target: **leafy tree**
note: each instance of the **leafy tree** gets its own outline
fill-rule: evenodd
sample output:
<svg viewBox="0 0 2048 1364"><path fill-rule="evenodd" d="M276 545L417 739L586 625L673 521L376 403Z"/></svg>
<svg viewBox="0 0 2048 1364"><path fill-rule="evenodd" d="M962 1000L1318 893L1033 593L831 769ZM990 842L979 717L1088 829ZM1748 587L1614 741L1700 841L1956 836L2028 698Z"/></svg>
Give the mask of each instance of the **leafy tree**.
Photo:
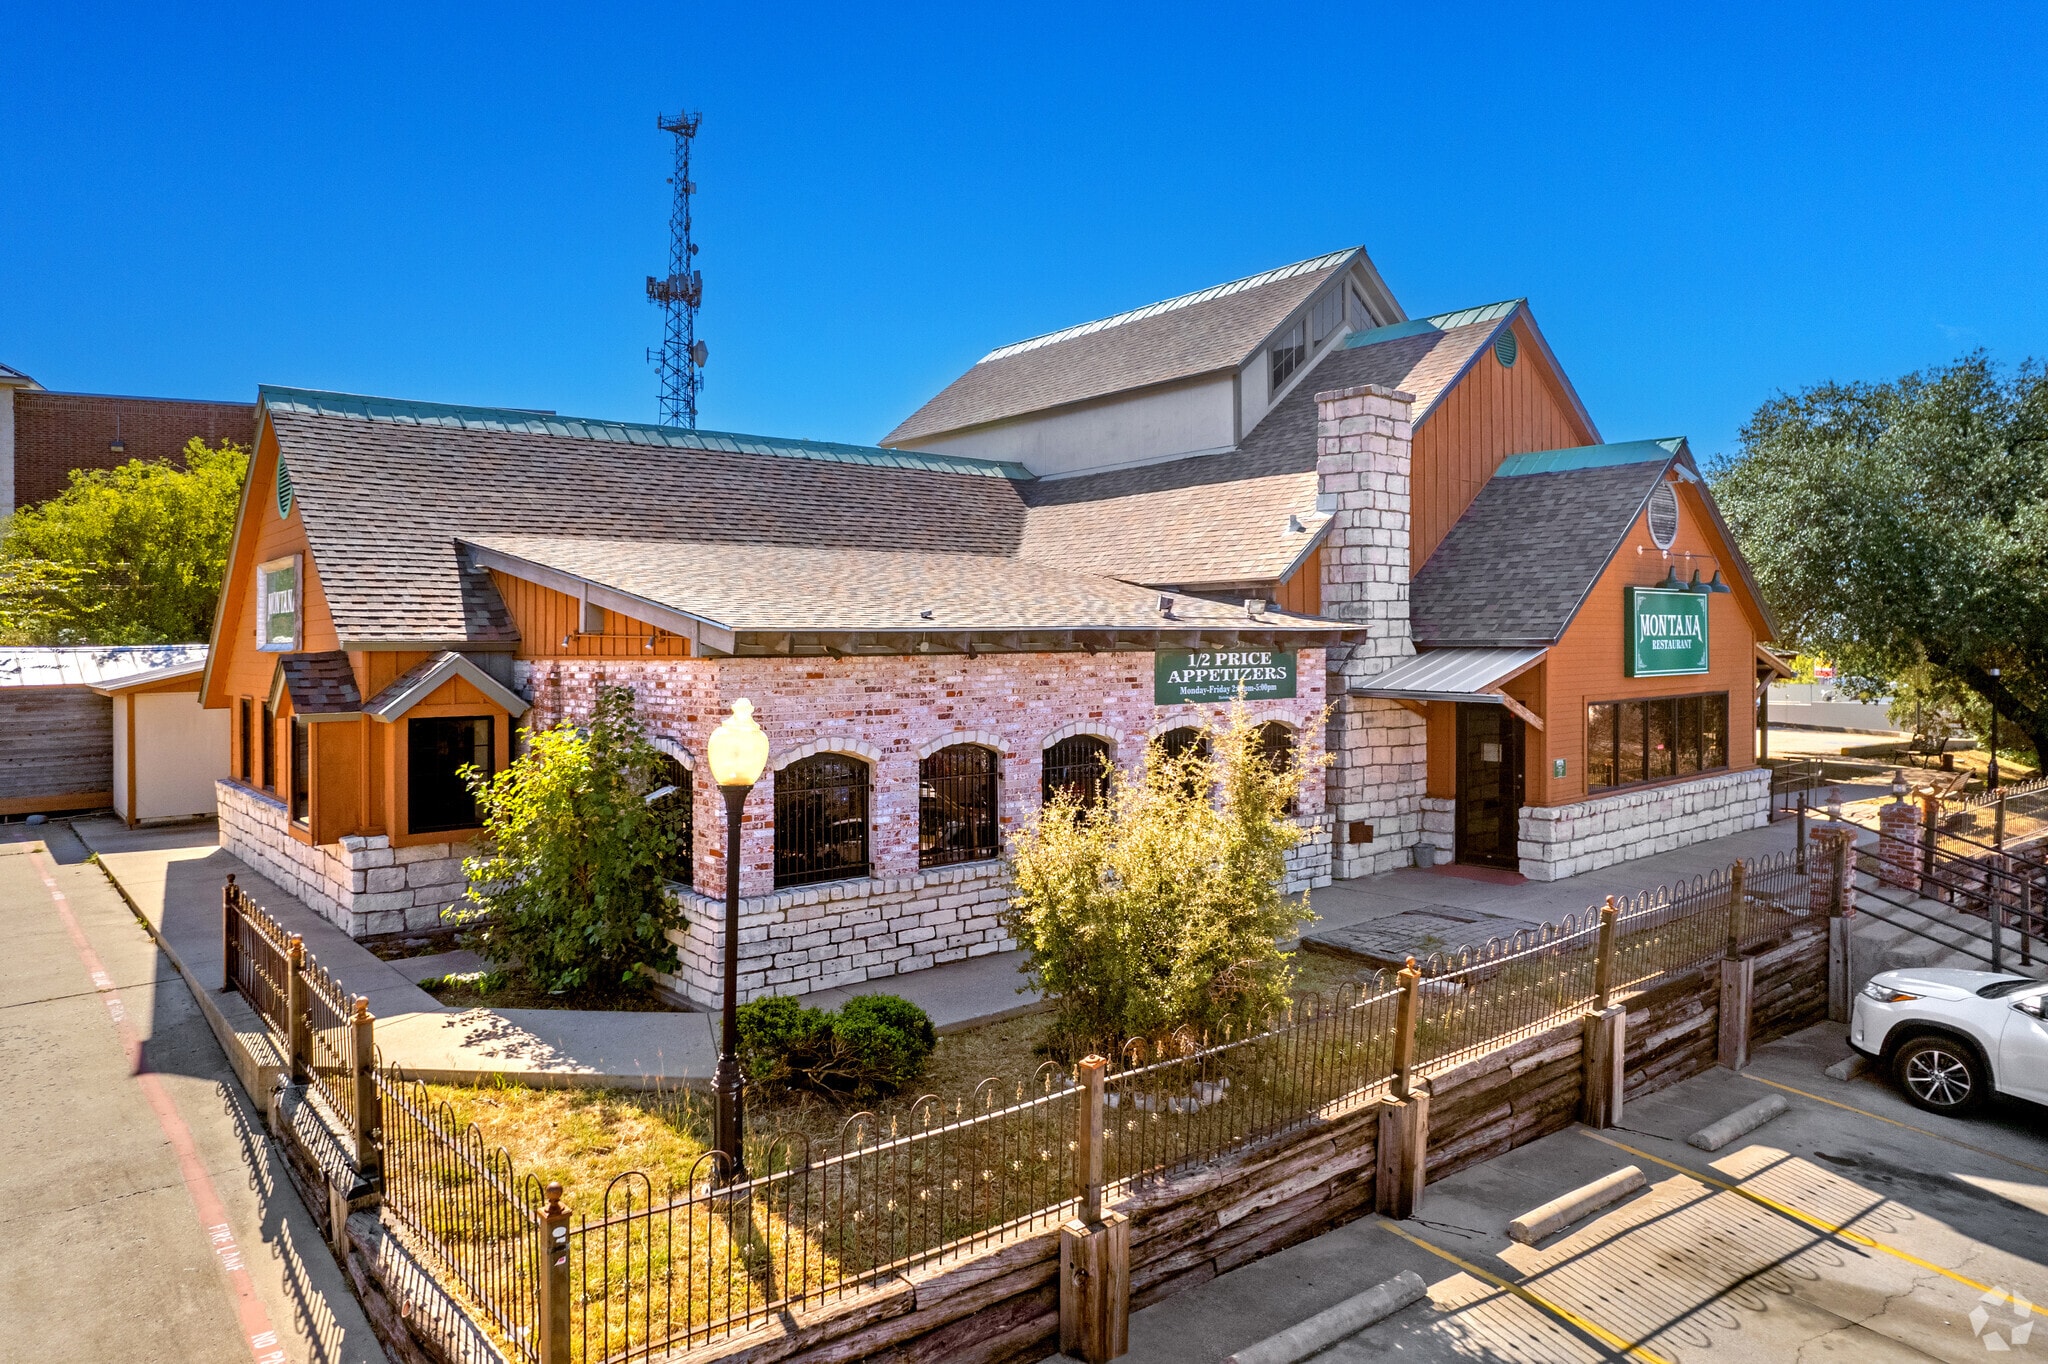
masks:
<svg viewBox="0 0 2048 1364"><path fill-rule="evenodd" d="M75 471L65 492L46 503L14 513L0 539L0 638L27 644L145 644L202 641L208 639L249 456L246 449L228 442L215 449L194 437L185 448L183 465L134 459L111 470Z"/></svg>
<svg viewBox="0 0 2048 1364"><path fill-rule="evenodd" d="M2034 361L2005 372L1980 352L1939 369L1880 384L1825 384L1767 402L1743 426L1738 453L1711 468L1713 491L1769 599L1799 647L1820 651L1851 673L1898 678L1925 666L1928 686L1956 683L1979 695L2040 751L2048 751L2048 374Z"/></svg>
<svg viewBox="0 0 2048 1364"><path fill-rule="evenodd" d="M668 892L661 869L680 837L677 817L646 798L661 785L656 751L634 712L634 695L628 687L600 688L587 728L566 721L531 735L527 752L491 779L468 770L484 825L477 854L464 862L470 908L456 912L457 921L471 923L477 948L496 962L517 962L537 986L554 994L588 989L600 994L646 987L652 971L674 971L676 951L666 935L685 921Z"/></svg>
<svg viewBox="0 0 2048 1364"><path fill-rule="evenodd" d="M1314 916L1282 895L1286 854L1304 835L1283 813L1306 776L1297 766L1279 771L1264 757L1255 725L1237 705L1223 727L1204 730L1208 742L1172 756L1156 743L1148 747L1136 776L1112 772L1099 805L1088 810L1064 793L1014 840L1011 859L1015 885L1008 921L1011 934L1029 953L1026 969L1034 984L1055 1002L1057 1031L1104 1047L1185 1025L1203 1029L1256 1016L1283 1003L1292 968L1275 940Z"/></svg>

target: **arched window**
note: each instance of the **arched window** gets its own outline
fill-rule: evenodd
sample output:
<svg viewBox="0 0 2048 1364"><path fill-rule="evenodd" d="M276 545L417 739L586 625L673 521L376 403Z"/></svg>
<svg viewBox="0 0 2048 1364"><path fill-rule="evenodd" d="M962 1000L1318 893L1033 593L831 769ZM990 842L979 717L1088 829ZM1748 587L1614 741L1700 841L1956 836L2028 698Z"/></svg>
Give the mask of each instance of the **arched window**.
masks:
<svg viewBox="0 0 2048 1364"><path fill-rule="evenodd" d="M946 746L919 763L919 866L930 867L989 859L997 856L998 782L997 755L989 749L972 743Z"/></svg>
<svg viewBox="0 0 2048 1364"><path fill-rule="evenodd" d="M1257 727L1256 735L1259 753L1269 767L1276 773L1287 773L1293 771L1295 760L1295 733L1281 721L1268 721ZM1299 806L1298 797L1289 798L1283 809L1283 813L1290 816L1298 813Z"/></svg>
<svg viewBox="0 0 2048 1364"><path fill-rule="evenodd" d="M1190 726L1181 726L1167 731L1152 740L1158 747L1161 758L1171 762L1190 754L1203 759L1210 757L1210 745L1206 734L1198 728ZM1194 783L1189 784L1189 794L1195 794Z"/></svg>
<svg viewBox="0 0 2048 1364"><path fill-rule="evenodd" d="M691 773L675 756L661 752L656 759L654 788L647 797L647 803L658 815L671 822L677 835L673 851L661 868L667 880L686 886L693 885L694 792Z"/></svg>
<svg viewBox="0 0 2048 1364"><path fill-rule="evenodd" d="M869 765L858 757L824 752L793 762L775 774L775 885L780 888L869 874Z"/></svg>
<svg viewBox="0 0 2048 1364"><path fill-rule="evenodd" d="M1083 809L1092 809L1102 800L1113 761L1113 747L1109 741L1095 735L1081 734L1062 739L1043 751L1042 801L1049 806L1062 792L1069 793Z"/></svg>

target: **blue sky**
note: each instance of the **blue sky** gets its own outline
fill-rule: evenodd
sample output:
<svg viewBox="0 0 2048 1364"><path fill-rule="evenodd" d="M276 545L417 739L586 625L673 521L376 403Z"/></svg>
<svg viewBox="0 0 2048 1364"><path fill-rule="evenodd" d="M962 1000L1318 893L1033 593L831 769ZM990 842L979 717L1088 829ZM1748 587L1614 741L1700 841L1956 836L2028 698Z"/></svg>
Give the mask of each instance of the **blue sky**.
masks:
<svg viewBox="0 0 2048 1364"><path fill-rule="evenodd" d="M247 399L260 381L652 421L659 319L641 286L665 261L667 143L657 112L701 109L698 224L710 355L704 427L871 441L994 345L1360 242L1412 315L1525 295L1608 439L1687 434L1703 454L1729 447L1744 416L1774 391L1828 379L1883 378L1982 346L2006 361L2048 351L2048 157L2042 156L2048 19L2031 6L1930 11L1853 7L1547 9L1533 5L1157 8L384 5L344 7L17 6L0 91L0 359L61 390Z"/></svg>

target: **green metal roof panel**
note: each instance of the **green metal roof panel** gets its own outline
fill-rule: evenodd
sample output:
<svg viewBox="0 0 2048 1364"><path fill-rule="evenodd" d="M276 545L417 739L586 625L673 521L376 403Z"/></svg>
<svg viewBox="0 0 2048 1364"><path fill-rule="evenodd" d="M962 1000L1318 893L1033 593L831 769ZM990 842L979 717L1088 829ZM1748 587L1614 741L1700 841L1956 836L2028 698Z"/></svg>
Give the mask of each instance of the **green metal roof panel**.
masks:
<svg viewBox="0 0 2048 1364"><path fill-rule="evenodd" d="M1023 481L1035 477L1019 464L908 450L887 449L834 442L778 438L563 416L550 412L475 407L268 386L259 389L259 404L273 410L402 424L543 435L640 446L721 451L731 453L992 477Z"/></svg>
<svg viewBox="0 0 2048 1364"><path fill-rule="evenodd" d="M1525 300L1517 299L1415 319L1353 334L1345 343L1347 348L1367 346L1411 336L1450 330L1461 327L1498 321L1511 315Z"/></svg>
<svg viewBox="0 0 2048 1364"><path fill-rule="evenodd" d="M1683 443L1683 437L1668 438L1518 454L1505 459L1495 472L1495 477L1514 477L1667 460L1678 452Z"/></svg>

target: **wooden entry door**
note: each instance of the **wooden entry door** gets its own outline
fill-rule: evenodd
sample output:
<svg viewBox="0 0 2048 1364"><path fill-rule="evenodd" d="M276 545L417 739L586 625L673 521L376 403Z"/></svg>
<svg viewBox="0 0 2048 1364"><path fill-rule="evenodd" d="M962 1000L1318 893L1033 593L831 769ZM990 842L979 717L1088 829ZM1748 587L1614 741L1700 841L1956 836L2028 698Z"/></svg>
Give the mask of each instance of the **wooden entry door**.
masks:
<svg viewBox="0 0 2048 1364"><path fill-rule="evenodd" d="M1519 869L1519 811L1523 798L1522 723L1503 706L1484 704L1458 704L1457 711L1458 760L1455 823L1455 856L1460 863Z"/></svg>

